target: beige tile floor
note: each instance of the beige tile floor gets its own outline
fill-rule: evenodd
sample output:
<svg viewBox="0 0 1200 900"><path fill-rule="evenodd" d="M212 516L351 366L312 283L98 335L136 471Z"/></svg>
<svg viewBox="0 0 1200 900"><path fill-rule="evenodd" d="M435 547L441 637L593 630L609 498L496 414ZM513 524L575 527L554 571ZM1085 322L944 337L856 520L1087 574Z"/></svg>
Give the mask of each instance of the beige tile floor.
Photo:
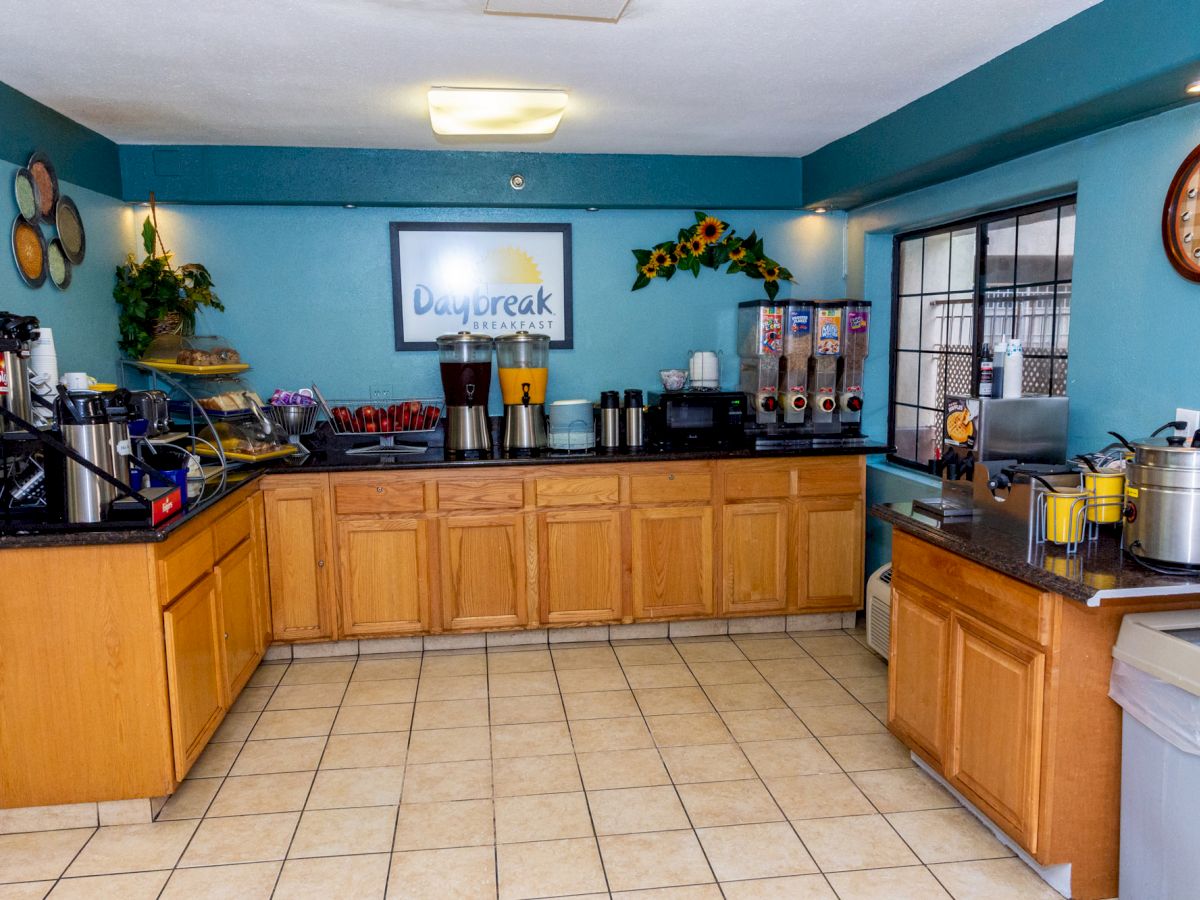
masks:
<svg viewBox="0 0 1200 900"><path fill-rule="evenodd" d="M997 900L1058 897L921 770L884 728L886 667L863 646L861 632L820 632L504 648L263 664L185 783L152 824L0 835L0 900L19 898L481 898L789 898Z"/></svg>

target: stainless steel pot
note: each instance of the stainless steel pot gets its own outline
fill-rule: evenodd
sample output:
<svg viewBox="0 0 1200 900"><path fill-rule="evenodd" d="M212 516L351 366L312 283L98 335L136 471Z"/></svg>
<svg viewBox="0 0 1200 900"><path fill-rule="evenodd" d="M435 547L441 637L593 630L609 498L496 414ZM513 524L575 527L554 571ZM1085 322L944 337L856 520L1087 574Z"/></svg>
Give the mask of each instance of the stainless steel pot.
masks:
<svg viewBox="0 0 1200 900"><path fill-rule="evenodd" d="M1170 564L1200 565L1200 448L1157 441L1133 443L1134 458L1126 468L1126 499L1123 547L1132 555Z"/></svg>

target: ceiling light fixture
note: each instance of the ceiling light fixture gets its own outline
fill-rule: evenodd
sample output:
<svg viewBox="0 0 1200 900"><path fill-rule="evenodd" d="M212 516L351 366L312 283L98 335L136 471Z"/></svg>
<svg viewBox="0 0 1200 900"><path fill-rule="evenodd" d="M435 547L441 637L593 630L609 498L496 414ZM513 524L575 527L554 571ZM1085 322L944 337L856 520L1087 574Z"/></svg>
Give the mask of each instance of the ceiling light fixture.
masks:
<svg viewBox="0 0 1200 900"><path fill-rule="evenodd" d="M455 136L474 135L541 135L555 133L568 101L567 92L559 90L433 87L428 92L429 113L433 131L438 134Z"/></svg>
<svg viewBox="0 0 1200 900"><path fill-rule="evenodd" d="M1185 89L1187 94L1195 96L1200 95L1200 78L1188 84Z"/></svg>
<svg viewBox="0 0 1200 900"><path fill-rule="evenodd" d="M823 206L818 206L820 207L816 207L811 211L817 214L823 214L828 212L828 208Z"/></svg>

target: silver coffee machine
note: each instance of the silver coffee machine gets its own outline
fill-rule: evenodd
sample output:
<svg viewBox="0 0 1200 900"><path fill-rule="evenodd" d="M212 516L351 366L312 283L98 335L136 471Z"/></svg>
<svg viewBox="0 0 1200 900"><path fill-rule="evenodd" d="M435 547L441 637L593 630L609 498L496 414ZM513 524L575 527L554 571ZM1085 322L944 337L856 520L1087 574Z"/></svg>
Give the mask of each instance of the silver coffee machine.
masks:
<svg viewBox="0 0 1200 900"><path fill-rule="evenodd" d="M28 366L32 343L38 339L40 323L36 317L18 315L8 312L0 312L0 403L13 414L28 422L32 419L32 403ZM0 416L0 434L13 426Z"/></svg>

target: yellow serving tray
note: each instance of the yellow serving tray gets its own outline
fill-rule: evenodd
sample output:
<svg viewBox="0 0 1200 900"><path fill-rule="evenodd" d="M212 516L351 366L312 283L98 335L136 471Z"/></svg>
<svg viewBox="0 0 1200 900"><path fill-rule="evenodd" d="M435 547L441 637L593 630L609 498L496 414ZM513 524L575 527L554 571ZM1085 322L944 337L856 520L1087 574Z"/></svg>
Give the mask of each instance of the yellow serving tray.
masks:
<svg viewBox="0 0 1200 900"><path fill-rule="evenodd" d="M245 363L200 366L194 365L186 365L165 361L142 359L140 364L168 373L195 375L218 375L233 374L247 371L252 367Z"/></svg>
<svg viewBox="0 0 1200 900"><path fill-rule="evenodd" d="M278 449L258 454L252 454L226 450L224 455L227 460L231 460L250 463L261 462L277 459L292 455L298 452L299 448L291 443ZM202 456L218 458L217 452L199 444L194 448L197 454Z"/></svg>

